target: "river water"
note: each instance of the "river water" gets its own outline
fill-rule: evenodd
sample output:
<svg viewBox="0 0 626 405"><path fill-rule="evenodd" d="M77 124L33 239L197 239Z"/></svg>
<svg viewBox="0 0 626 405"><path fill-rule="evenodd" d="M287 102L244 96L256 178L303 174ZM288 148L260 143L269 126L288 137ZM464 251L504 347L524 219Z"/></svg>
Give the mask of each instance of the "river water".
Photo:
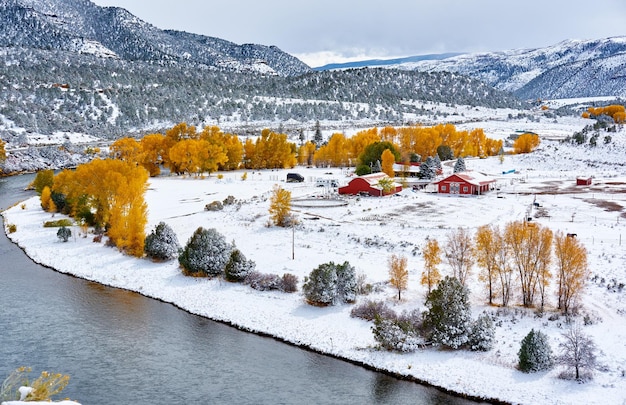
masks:
<svg viewBox="0 0 626 405"><path fill-rule="evenodd" d="M60 398L68 397L84 404L396 404L468 404L472 403L408 381L404 381L332 358L296 348L272 339L255 335L187 313L172 306L140 295L57 273L34 263L0 231L0 383L12 371L21 366L33 367L32 380L43 370L71 375L70 381ZM22 190L32 179L31 175L0 179L0 211L34 194Z"/></svg>

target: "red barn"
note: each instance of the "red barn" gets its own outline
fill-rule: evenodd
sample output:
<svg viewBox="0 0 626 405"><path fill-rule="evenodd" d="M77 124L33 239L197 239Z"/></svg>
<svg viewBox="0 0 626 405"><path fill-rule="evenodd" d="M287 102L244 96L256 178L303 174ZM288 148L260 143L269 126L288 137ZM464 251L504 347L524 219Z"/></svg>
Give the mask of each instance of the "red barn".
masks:
<svg viewBox="0 0 626 405"><path fill-rule="evenodd" d="M578 177L576 180L576 185L580 186L581 185L591 185L592 183L592 178L590 177Z"/></svg>
<svg viewBox="0 0 626 405"><path fill-rule="evenodd" d="M486 176L480 173L472 172L458 172L460 173L455 173L435 183L438 187L438 192L446 194L476 195L481 194L490 190L491 184L495 183L495 179Z"/></svg>
<svg viewBox="0 0 626 405"><path fill-rule="evenodd" d="M390 177L381 171L380 173L374 173L357 177L351 180L348 185L338 188L338 194L349 194L354 195L362 193L366 193L372 196L380 196L394 194L402 190L402 186L395 183L393 183L393 191L384 194L382 187L377 183L382 179Z"/></svg>

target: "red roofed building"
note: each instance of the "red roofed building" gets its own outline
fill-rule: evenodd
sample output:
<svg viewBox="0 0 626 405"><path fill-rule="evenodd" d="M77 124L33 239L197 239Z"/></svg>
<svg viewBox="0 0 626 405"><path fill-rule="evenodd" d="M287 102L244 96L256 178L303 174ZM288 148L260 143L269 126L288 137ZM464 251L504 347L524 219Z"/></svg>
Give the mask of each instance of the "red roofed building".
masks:
<svg viewBox="0 0 626 405"><path fill-rule="evenodd" d="M455 173L435 183L437 185L439 193L450 194L473 195L483 194L491 189L491 184L495 183L496 180L477 172L465 172Z"/></svg>
<svg viewBox="0 0 626 405"><path fill-rule="evenodd" d="M338 194L349 194L354 195L364 193L366 193L372 196L380 196L394 194L402 190L402 186L394 182L392 191L384 194L382 187L378 184L380 180L386 178L390 179L391 178L381 171L380 173L374 173L357 177L351 180L348 185L338 188Z"/></svg>

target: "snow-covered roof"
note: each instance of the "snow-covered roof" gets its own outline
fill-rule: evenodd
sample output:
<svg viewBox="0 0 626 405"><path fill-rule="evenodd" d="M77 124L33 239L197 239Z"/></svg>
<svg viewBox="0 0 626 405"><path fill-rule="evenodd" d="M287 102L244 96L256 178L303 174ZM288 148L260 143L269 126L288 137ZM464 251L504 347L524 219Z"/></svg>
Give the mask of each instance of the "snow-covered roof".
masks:
<svg viewBox="0 0 626 405"><path fill-rule="evenodd" d="M495 182L496 181L494 178L490 177L478 172L468 171L463 172L453 173L452 175L448 176L441 180L434 182L437 184L441 182L447 181L451 176L456 176L467 182L467 183L479 186Z"/></svg>

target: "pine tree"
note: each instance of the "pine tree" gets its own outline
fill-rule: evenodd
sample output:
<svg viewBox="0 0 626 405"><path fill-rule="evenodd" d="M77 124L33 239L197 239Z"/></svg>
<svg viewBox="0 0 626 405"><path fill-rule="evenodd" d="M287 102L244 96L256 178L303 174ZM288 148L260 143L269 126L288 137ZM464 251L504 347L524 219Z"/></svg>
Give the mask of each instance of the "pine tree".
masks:
<svg viewBox="0 0 626 405"><path fill-rule="evenodd" d="M336 298L337 284L337 274L335 265L332 261L328 263L321 264L309 274L306 278L302 289L305 297L308 302L314 305L319 305L324 306L333 304Z"/></svg>
<svg viewBox="0 0 626 405"><path fill-rule="evenodd" d="M206 276L216 276L222 274L229 259L232 246L226 242L224 236L219 233L214 229L206 229L199 227L190 238L178 259L184 273L188 274Z"/></svg>
<svg viewBox="0 0 626 405"><path fill-rule="evenodd" d="M436 174L435 170L433 166L433 161L432 157L429 156L420 166L420 176L422 179L431 180L435 178Z"/></svg>
<svg viewBox="0 0 626 405"><path fill-rule="evenodd" d="M323 136L322 134L319 120L317 120L315 124L315 129L313 143L318 147L320 147L323 143Z"/></svg>
<svg viewBox="0 0 626 405"><path fill-rule="evenodd" d="M231 252L229 260L225 267L224 271L226 280L236 282L243 281L249 273L250 274L255 268L255 261L247 260L243 253L237 248L233 248Z"/></svg>
<svg viewBox="0 0 626 405"><path fill-rule="evenodd" d="M461 157L459 157L456 162L453 169L453 173L457 173L464 172L466 171L466 167L464 159Z"/></svg>
<svg viewBox="0 0 626 405"><path fill-rule="evenodd" d="M356 299L357 281L355 268L346 261L340 265L336 265L337 282L336 299L340 302L353 303Z"/></svg>
<svg viewBox="0 0 626 405"><path fill-rule="evenodd" d="M546 335L540 331L535 331L532 328L531 330L522 341L518 356L519 360L518 367L522 372L536 372L550 369L553 365L552 352Z"/></svg>
<svg viewBox="0 0 626 405"><path fill-rule="evenodd" d="M484 313L475 320L472 325L468 344L470 349L474 351L488 351L493 347L495 340L495 327L492 318L488 314Z"/></svg>
<svg viewBox="0 0 626 405"><path fill-rule="evenodd" d="M439 284L437 288L431 292L428 296L425 304L428 310L425 316L424 322L426 327L430 329L430 338L432 342L454 349L457 349L469 342L469 336L471 325L471 310L469 302L469 290L461 284L458 279L452 277L446 276Z"/></svg>
<svg viewBox="0 0 626 405"><path fill-rule="evenodd" d="M175 258L181 248L176 235L170 226L163 222L160 222L152 232L145 238L144 250L147 256L156 260L169 260Z"/></svg>

